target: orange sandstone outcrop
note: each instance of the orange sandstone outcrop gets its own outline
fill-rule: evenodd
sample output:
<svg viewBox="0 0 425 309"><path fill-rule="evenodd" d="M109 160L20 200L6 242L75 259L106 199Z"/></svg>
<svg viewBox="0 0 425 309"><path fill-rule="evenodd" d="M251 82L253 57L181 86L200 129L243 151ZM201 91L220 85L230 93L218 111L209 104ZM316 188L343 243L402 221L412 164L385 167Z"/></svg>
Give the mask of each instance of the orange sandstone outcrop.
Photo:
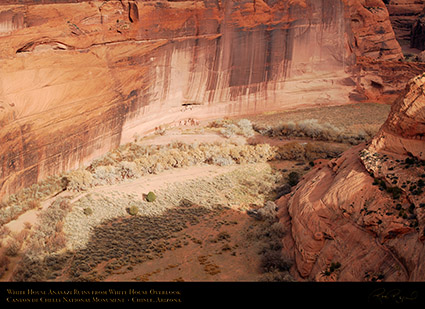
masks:
<svg viewBox="0 0 425 309"><path fill-rule="evenodd" d="M300 279L323 281L368 281L372 280L395 281L423 281L425 277L425 263L423 259L425 234L425 95L425 75L419 75L409 82L404 92L393 105L390 115L378 134L369 145L359 145L347 151L339 158L318 166L301 181L292 193L278 200L280 221L291 226L291 232L283 240L283 253L289 255L296 261L291 273ZM341 267L330 267L337 264Z"/></svg>
<svg viewBox="0 0 425 309"><path fill-rule="evenodd" d="M77 167L132 139L135 134L143 134L159 125L189 118L199 119L260 112L304 105L331 104L379 98L395 91L386 80L375 79L379 72L367 69L363 79L358 80L358 59L365 56L368 61L396 61L402 58L401 50L395 38L384 3L380 0L315 0L157 1L6 0L0 6L0 198L5 196L48 176Z"/></svg>
<svg viewBox="0 0 425 309"><path fill-rule="evenodd" d="M410 43L411 37L412 28L420 16L424 12L425 6L425 0L387 0L387 6L394 31L398 40L403 41Z"/></svg>

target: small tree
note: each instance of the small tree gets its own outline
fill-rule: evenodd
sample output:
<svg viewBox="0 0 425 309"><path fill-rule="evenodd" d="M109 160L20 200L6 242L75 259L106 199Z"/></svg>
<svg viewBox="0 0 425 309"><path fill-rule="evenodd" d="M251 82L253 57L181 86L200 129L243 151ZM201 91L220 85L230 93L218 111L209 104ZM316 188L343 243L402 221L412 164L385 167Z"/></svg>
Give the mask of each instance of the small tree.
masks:
<svg viewBox="0 0 425 309"><path fill-rule="evenodd" d="M156 199L156 195L151 191L147 194L146 199L148 202L154 202Z"/></svg>
<svg viewBox="0 0 425 309"><path fill-rule="evenodd" d="M83 211L85 215L89 216L90 215L94 212L93 211L91 208L85 208Z"/></svg>
<svg viewBox="0 0 425 309"><path fill-rule="evenodd" d="M128 210L129 214L133 216L137 215L137 214L139 210L137 206L131 206Z"/></svg>

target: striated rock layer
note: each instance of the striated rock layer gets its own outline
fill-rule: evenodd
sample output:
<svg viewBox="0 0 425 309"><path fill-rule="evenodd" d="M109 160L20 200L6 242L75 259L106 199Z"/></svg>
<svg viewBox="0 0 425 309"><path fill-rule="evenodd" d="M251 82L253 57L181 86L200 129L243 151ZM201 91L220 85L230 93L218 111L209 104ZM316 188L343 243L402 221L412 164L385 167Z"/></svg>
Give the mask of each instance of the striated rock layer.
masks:
<svg viewBox="0 0 425 309"><path fill-rule="evenodd" d="M423 14L425 7L425 0L388 0L384 2L386 2L390 17L397 39L401 41L405 41L410 42L412 32L412 28L417 21L419 17Z"/></svg>
<svg viewBox="0 0 425 309"><path fill-rule="evenodd" d="M409 82L403 94L393 105L390 115L378 134L369 145L359 145L346 152L339 158L318 166L303 179L292 193L279 200L281 222L291 225L291 232L283 240L284 247L283 252L290 255L296 261L292 271L297 278L321 281L372 281L376 280L393 281L423 281L425 277L424 246L425 230L425 76L421 74Z"/></svg>
<svg viewBox="0 0 425 309"><path fill-rule="evenodd" d="M188 118L204 118L252 113L311 104L331 104L380 98L395 90L385 81L371 79L379 74L374 69L368 70L361 82L357 80L357 58L364 57L369 61L396 61L402 58L401 49L395 38L384 3L380 0L311 0L163 1L6 0L0 8L0 198L47 176L76 167L133 138L134 134L143 134L164 123L175 123ZM372 85L373 91L364 91Z"/></svg>

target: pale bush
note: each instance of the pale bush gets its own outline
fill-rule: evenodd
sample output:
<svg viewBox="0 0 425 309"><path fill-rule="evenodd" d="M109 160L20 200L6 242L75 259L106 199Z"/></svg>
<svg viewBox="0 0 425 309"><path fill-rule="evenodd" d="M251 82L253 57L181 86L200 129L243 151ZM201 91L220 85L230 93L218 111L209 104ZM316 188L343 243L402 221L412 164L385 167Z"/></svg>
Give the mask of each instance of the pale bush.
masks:
<svg viewBox="0 0 425 309"><path fill-rule="evenodd" d="M272 232L279 238L283 238L287 233L288 231L288 227L285 227L281 222L277 221L272 224L270 228L271 228Z"/></svg>
<svg viewBox="0 0 425 309"><path fill-rule="evenodd" d="M237 123L233 123L233 122L229 120L223 121L225 120L211 122L209 126L215 128L219 128L221 127L220 133L227 138L231 138L237 135L241 135L245 137L252 137L255 133L253 126L250 120L246 119L240 119Z"/></svg>
<svg viewBox="0 0 425 309"><path fill-rule="evenodd" d="M49 253L55 252L62 249L66 246L66 238L63 232L56 232L51 235L52 236L46 237L45 250Z"/></svg>
<svg viewBox="0 0 425 309"><path fill-rule="evenodd" d="M99 166L95 168L93 175L94 181L95 179L95 184L100 185L112 184L116 182L118 180L118 176L117 176L115 167L110 165L106 165L108 166Z"/></svg>
<svg viewBox="0 0 425 309"><path fill-rule="evenodd" d="M239 132L239 128L234 124L230 123L231 124L224 124L222 129L220 131L221 134L227 138L229 138L233 137Z"/></svg>
<svg viewBox="0 0 425 309"><path fill-rule="evenodd" d="M248 119L241 119L238 123L238 125L240 129L241 135L245 136L246 137L252 137L254 134L254 132L252 124Z"/></svg>
<svg viewBox="0 0 425 309"><path fill-rule="evenodd" d="M268 220L272 221L277 219L276 214L277 216L277 205L272 201L267 201L263 207L259 209L258 208L257 214L261 220Z"/></svg>
<svg viewBox="0 0 425 309"><path fill-rule="evenodd" d="M163 171L164 171L164 166L159 162L151 166L151 170L153 174L157 174Z"/></svg>
<svg viewBox="0 0 425 309"><path fill-rule="evenodd" d="M221 166L226 166L234 164L234 161L229 157L217 156L215 156L211 158L211 164Z"/></svg>
<svg viewBox="0 0 425 309"><path fill-rule="evenodd" d="M117 173L122 179L126 179L135 178L139 176L139 173L136 162L121 161L116 168Z"/></svg>
<svg viewBox="0 0 425 309"><path fill-rule="evenodd" d="M68 189L72 191L84 191L88 189L93 186L93 180L94 180L93 176L89 171L82 169L77 169L66 174L66 176L65 176L68 181L67 188Z"/></svg>
<svg viewBox="0 0 425 309"><path fill-rule="evenodd" d="M4 226L0 226L0 238L2 238L9 235L11 231L10 230L8 227L3 225Z"/></svg>

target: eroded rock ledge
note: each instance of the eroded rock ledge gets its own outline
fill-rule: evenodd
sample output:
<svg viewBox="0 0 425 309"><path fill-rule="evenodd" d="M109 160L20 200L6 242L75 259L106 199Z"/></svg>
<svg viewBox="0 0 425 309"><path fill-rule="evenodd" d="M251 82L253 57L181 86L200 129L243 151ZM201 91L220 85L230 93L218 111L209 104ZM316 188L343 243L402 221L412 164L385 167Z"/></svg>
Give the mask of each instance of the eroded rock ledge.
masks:
<svg viewBox="0 0 425 309"><path fill-rule="evenodd" d="M424 137L425 131L425 98L423 90L425 78L422 74L410 80L404 92L394 104L388 119L378 134L369 145L359 145L346 152L339 158L317 167L305 177L292 193L279 200L281 222L291 225L292 233L283 239L284 248L283 252L292 256L296 262L292 270L294 275L301 279L323 281L422 281L425 277L425 265L423 261L425 233L425 141ZM330 271L330 267L337 264L341 266Z"/></svg>

